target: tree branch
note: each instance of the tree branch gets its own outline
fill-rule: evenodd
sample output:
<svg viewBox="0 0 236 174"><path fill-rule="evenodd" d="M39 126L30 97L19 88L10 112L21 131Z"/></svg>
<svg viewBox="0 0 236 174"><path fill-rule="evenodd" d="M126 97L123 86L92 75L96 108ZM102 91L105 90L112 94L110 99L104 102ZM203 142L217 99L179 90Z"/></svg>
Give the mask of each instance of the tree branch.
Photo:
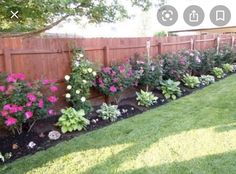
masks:
<svg viewBox="0 0 236 174"><path fill-rule="evenodd" d="M0 33L0 37L4 38L9 37L28 37L39 34L48 30L54 27L66 19L70 16L72 16L68 14L68 15L63 16L62 18L43 28L36 30L28 32L14 33Z"/></svg>

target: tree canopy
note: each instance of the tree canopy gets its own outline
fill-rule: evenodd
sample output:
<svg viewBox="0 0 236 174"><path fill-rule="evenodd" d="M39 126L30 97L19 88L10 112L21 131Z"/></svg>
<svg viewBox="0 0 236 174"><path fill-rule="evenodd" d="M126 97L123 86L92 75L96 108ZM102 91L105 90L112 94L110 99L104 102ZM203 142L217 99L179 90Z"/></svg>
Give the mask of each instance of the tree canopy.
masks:
<svg viewBox="0 0 236 174"><path fill-rule="evenodd" d="M51 28L70 17L77 21L84 19L91 23L112 22L121 20L121 19L129 17L128 12L128 8L122 2L124 0L0 0L0 36L16 36L24 34L34 34L42 32L47 30ZM133 6L138 6L143 10L147 10L151 5L150 0L125 0L126 4L128 1ZM14 12L18 11L19 19L11 18L12 14L11 11Z"/></svg>

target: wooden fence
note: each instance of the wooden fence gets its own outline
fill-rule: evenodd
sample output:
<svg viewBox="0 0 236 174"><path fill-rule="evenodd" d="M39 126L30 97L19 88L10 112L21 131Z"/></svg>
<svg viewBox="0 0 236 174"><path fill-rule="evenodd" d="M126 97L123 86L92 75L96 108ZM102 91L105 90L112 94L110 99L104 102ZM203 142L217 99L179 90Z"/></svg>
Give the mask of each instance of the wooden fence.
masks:
<svg viewBox="0 0 236 174"><path fill-rule="evenodd" d="M10 73L17 72L21 72L27 75L28 80L34 80L43 78L52 79L61 82L61 90L58 95L63 102L64 85L62 81L65 75L70 73L71 47L82 47L86 52L87 57L99 67L115 64L123 63L125 62L136 53L143 55L147 53L146 42L150 41L151 50L150 55L154 57L160 54L171 52L175 52L181 49L197 49L202 50L218 46L221 44L235 45L235 36L229 35L197 35L193 36L187 36L181 37L177 36L160 38L154 37L132 38L36 38L0 38L0 72L5 72ZM91 99L95 105L101 103L104 97L97 92L92 92Z"/></svg>

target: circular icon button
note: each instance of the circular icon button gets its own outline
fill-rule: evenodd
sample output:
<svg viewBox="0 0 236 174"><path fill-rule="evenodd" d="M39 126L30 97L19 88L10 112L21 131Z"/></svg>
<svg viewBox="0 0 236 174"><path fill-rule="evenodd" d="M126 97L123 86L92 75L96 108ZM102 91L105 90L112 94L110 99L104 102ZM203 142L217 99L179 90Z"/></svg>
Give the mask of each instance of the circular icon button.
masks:
<svg viewBox="0 0 236 174"><path fill-rule="evenodd" d="M165 26L170 26L175 24L178 18L178 13L176 9L172 6L168 5L165 5L163 6L159 9L157 14L157 18L160 24L164 25Z"/></svg>
<svg viewBox="0 0 236 174"><path fill-rule="evenodd" d="M231 18L231 13L229 9L225 6L221 5L219 5L215 7L211 10L210 17L210 18L213 24L217 26L223 26L229 23L229 22Z"/></svg>
<svg viewBox="0 0 236 174"><path fill-rule="evenodd" d="M201 7L194 5L193 5L189 6L189 7L185 9L183 16L186 23L191 26L196 26L200 25L203 21L205 17L204 11L203 11Z"/></svg>

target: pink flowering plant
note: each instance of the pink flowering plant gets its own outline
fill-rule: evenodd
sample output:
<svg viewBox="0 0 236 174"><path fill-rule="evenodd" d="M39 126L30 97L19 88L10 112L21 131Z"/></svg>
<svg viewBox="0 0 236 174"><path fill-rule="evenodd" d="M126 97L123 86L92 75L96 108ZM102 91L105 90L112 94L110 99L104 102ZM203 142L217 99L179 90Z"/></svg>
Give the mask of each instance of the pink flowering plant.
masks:
<svg viewBox="0 0 236 174"><path fill-rule="evenodd" d="M98 75L97 79L96 80L96 85L97 89L105 95L115 97L117 104L119 101L120 93L121 93L126 89L134 85L137 79L136 75L132 69L131 65L129 64L123 65L125 64L117 66L116 65L109 67L103 67Z"/></svg>
<svg viewBox="0 0 236 174"><path fill-rule="evenodd" d="M57 86L52 82L48 80L39 81L31 83L26 81L24 74L20 73L15 73L6 75L1 72L0 79L0 125L6 128L15 133L21 134L23 131L23 129L31 130L36 121L45 117L48 115L52 115L56 113L50 108L57 102L57 97L54 95L57 90Z"/></svg>

